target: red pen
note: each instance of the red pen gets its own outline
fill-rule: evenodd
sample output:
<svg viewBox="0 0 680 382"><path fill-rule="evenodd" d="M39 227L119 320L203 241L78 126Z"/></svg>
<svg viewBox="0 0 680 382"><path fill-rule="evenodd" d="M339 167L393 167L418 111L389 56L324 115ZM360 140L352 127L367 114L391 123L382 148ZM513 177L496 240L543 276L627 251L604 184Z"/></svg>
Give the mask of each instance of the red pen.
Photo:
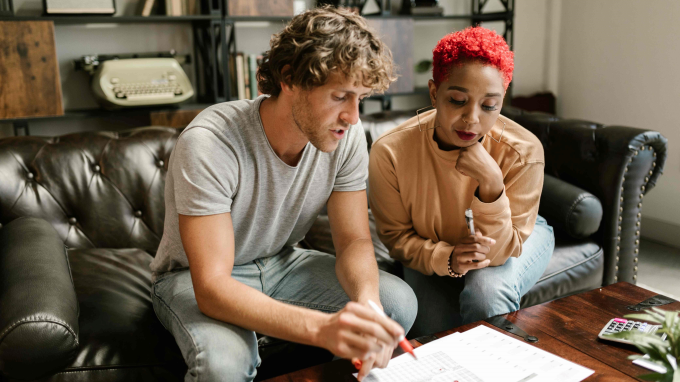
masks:
<svg viewBox="0 0 680 382"><path fill-rule="evenodd" d="M407 339L403 335L399 341L399 346L406 352L410 354L417 360L415 353L413 348ZM383 316L386 316L384 312L378 307L378 305L371 300L368 300L368 303L371 308L379 314ZM358 370L361 368L362 364L361 360L356 360L352 362L356 369Z"/></svg>

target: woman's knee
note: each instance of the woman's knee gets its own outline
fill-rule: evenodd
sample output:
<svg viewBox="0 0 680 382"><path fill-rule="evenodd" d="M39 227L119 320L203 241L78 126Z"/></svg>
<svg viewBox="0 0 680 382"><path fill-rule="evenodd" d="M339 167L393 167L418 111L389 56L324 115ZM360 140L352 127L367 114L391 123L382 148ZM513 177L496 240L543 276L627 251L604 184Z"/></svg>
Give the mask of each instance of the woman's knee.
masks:
<svg viewBox="0 0 680 382"><path fill-rule="evenodd" d="M519 309L521 296L514 285L500 278L490 279L486 277L474 277L481 276L482 270L472 271L481 273L474 276L470 273L466 277L465 286L460 296L461 313L465 316L465 310L470 310L482 312L487 316L481 319L494 315L507 313Z"/></svg>
<svg viewBox="0 0 680 382"><path fill-rule="evenodd" d="M400 324L404 329L407 333L415 321L418 309L418 303L415 294L409 285L398 277L380 270L380 295L381 303L387 315Z"/></svg>

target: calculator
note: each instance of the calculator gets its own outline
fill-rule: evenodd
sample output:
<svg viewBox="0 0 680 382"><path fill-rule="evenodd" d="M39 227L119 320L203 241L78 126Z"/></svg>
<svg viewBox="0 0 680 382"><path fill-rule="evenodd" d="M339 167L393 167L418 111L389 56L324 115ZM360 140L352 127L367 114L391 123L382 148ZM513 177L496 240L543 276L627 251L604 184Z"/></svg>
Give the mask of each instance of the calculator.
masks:
<svg viewBox="0 0 680 382"><path fill-rule="evenodd" d="M626 339L618 338L608 338L604 337L604 334L612 334L626 331L637 330L646 333L654 333L662 326L658 325L655 325L644 322L628 320L623 318L614 318L607 323L601 331L598 336L600 339L628 344L632 344L632 342ZM660 337L662 340L666 340L666 335L664 332Z"/></svg>

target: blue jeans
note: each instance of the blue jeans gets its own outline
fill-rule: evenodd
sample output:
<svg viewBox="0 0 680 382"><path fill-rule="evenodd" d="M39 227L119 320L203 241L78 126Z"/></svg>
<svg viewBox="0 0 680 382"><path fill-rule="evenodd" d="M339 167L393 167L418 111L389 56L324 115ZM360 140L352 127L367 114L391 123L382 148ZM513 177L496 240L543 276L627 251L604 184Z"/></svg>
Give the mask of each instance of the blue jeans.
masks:
<svg viewBox="0 0 680 382"><path fill-rule="evenodd" d="M539 279L547 267L554 249L555 241L552 227L548 225L544 217L538 216L533 232L523 244L521 257L509 258L504 265L471 271L463 278L455 278L425 275L410 269L405 269L405 280L413 289L418 299L419 310L417 319L409 337L431 334L490 317L519 310L521 297L527 293Z"/></svg>
<svg viewBox="0 0 680 382"><path fill-rule="evenodd" d="M208 317L201 312L197 305L189 270L185 269L164 274L152 286L151 295L155 312L164 327L172 333L181 351L188 368L184 381L251 381L256 375L256 369L260 364L257 341L255 332ZM259 259L247 264L234 266L232 274L233 278L277 300L290 304L331 313L342 309L350 300L340 285L335 273L335 257L321 252L296 248L290 248L272 257ZM404 281L393 275L380 271L380 299L386 313L401 325L407 333L416 318L417 300L412 290Z"/></svg>

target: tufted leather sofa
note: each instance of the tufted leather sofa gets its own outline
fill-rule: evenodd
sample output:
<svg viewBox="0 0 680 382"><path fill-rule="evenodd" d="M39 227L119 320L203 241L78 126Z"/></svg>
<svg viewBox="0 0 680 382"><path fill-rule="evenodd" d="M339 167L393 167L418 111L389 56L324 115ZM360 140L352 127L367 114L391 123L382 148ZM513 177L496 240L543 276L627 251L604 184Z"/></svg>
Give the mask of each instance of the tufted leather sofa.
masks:
<svg viewBox="0 0 680 382"><path fill-rule="evenodd" d="M161 127L149 127L120 132L89 132L56 137L13 137L0 139L0 380L86 381L182 380L186 368L173 338L156 319L149 296L150 280L149 264L162 236L164 211L163 189L167 162L180 130ZM566 121L547 115L504 109L503 113L535 133L546 148L546 183L540 211L557 230L558 243L555 255L543 277L522 302L527 306L617 281L635 282L641 205L644 194L652 188L661 173L666 156L666 139L656 132L634 128L601 125L583 121ZM262 337L259 345L263 363L258 379L307 365L288 363L299 346ZM327 217L321 216L303 244L329 251ZM363 118L369 131L383 124L393 124L405 115L386 113ZM382 268L404 276L402 268L385 257L378 258ZM327 360L327 353L304 347L311 363Z"/></svg>

